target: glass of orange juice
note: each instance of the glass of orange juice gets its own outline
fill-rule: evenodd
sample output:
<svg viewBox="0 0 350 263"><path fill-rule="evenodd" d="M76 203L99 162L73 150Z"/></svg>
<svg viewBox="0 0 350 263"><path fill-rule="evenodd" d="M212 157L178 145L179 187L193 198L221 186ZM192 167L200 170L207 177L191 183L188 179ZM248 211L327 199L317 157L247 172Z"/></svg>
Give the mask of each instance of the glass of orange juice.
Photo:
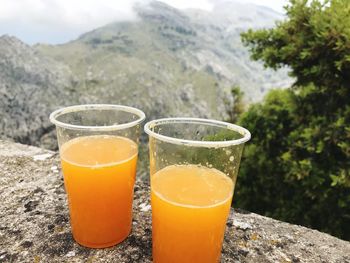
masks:
<svg viewBox="0 0 350 263"><path fill-rule="evenodd" d="M221 121L193 118L168 118L150 121L145 126L145 131L149 136L152 221L153 259L155 263L171 262L194 263L219 262L226 223L229 213L244 143L250 139L249 131L239 126Z"/></svg>
<svg viewBox="0 0 350 263"><path fill-rule="evenodd" d="M131 231L133 193L136 171L140 125L145 118L145 114L140 110L131 107L116 105L95 104L66 107L53 112L50 116L51 122L56 125L58 143L65 186L68 197L71 227L74 239L83 246L94 248L102 248L112 246L124 240Z"/></svg>

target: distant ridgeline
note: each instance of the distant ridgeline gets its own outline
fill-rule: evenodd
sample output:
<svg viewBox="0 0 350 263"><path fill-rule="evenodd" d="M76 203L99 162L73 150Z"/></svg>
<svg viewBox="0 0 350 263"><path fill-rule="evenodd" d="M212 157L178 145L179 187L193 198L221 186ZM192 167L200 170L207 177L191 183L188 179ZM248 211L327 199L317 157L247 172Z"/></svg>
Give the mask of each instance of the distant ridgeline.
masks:
<svg viewBox="0 0 350 263"><path fill-rule="evenodd" d="M200 10L178 10L160 2L152 2L146 5L139 5L134 8L140 18L134 21L113 23L85 34L78 39L62 45L42 45L28 46L15 38L6 36L0 37L0 116L0 137L13 139L20 142L55 149L56 145L52 127L48 121L48 115L52 110L62 106L83 103L105 103L122 104L139 107L144 110L149 118L164 116L186 116L207 117L221 119L226 118L225 98L226 103L232 103L229 92L232 85L239 85L244 92L247 102L260 100L266 91L273 87L289 87L290 81L285 71L274 72L270 70L264 70L260 63L250 61L248 51L242 46L239 34L248 28L271 27L276 19L282 19L281 15L267 8L250 4L230 3L221 3L216 5L212 12Z"/></svg>

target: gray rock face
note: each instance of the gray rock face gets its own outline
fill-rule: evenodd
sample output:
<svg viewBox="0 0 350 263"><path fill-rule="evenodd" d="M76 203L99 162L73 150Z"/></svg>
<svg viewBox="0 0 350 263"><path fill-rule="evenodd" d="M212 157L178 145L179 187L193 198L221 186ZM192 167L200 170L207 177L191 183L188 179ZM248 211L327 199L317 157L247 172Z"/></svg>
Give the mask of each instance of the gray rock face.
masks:
<svg viewBox="0 0 350 263"><path fill-rule="evenodd" d="M11 138L19 142L36 145L41 145L40 140L43 135L48 133L52 130L52 126L48 120L48 115L53 109L63 105L68 105L72 100L73 95L74 79L67 66L43 56L39 54L31 47L13 37L5 36L1 36L0 42L0 137Z"/></svg>
<svg viewBox="0 0 350 263"><path fill-rule="evenodd" d="M122 243L111 248L103 249L88 249L80 246L73 241L70 231L68 211L62 177L59 166L59 161L57 153L30 146L21 145L0 140L0 262L147 262L151 262L151 212L149 208L149 189L147 185L138 181L135 188L133 229L131 235ZM227 225L222 254L222 262L326 262L343 263L350 262L350 243L311 229L278 221L251 213L232 210Z"/></svg>

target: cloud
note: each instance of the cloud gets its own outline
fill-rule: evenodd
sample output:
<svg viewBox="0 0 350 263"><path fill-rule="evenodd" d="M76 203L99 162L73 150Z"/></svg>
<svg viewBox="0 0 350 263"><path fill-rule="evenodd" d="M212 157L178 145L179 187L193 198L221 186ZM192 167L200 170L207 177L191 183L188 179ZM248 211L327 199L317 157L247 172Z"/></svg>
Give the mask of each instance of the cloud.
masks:
<svg viewBox="0 0 350 263"><path fill-rule="evenodd" d="M91 0L22 0L18 1L8 0L0 0L0 34L13 34L30 43L41 42L52 42L50 43L64 42L85 32L97 27L102 26L113 21L124 21L136 19L136 14L133 12L132 7L135 1L119 1L116 6L117 1L109 0L101 0L97 1Z"/></svg>
<svg viewBox="0 0 350 263"><path fill-rule="evenodd" d="M22 0L18 1L6 0L2 0L0 12L0 20L16 20L19 22L29 22L44 26L45 23L54 24L60 23L64 25L69 25L73 27L82 27L93 24L109 21L110 19L123 20L133 19L135 15L132 10L132 6L135 1L121 1L116 6L116 1L110 0L77 0L73 1L69 0Z"/></svg>
<svg viewBox="0 0 350 263"><path fill-rule="evenodd" d="M212 1L204 0L162 0L162 2L167 3L167 4L180 9L195 8L203 9L208 11L212 9L213 5L213 3Z"/></svg>
<svg viewBox="0 0 350 263"><path fill-rule="evenodd" d="M78 37L81 34L114 21L129 21L133 20L137 17L132 8L136 2L148 2L151 0L0 0L0 35L5 34L13 35L30 44L39 42L50 43L63 43ZM180 9L187 8L198 8L207 10L211 9L214 1L202 0L162 0L166 3ZM274 2L280 2L285 0L261 0L259 3L276 1Z"/></svg>

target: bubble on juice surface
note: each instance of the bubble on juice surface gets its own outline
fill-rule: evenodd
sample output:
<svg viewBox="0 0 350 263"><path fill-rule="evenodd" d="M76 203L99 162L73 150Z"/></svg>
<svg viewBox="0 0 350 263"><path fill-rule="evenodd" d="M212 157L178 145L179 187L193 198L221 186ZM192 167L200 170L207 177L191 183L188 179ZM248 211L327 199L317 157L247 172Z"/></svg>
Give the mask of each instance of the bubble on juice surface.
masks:
<svg viewBox="0 0 350 263"><path fill-rule="evenodd" d="M234 161L234 156L230 156L229 160L232 162Z"/></svg>

